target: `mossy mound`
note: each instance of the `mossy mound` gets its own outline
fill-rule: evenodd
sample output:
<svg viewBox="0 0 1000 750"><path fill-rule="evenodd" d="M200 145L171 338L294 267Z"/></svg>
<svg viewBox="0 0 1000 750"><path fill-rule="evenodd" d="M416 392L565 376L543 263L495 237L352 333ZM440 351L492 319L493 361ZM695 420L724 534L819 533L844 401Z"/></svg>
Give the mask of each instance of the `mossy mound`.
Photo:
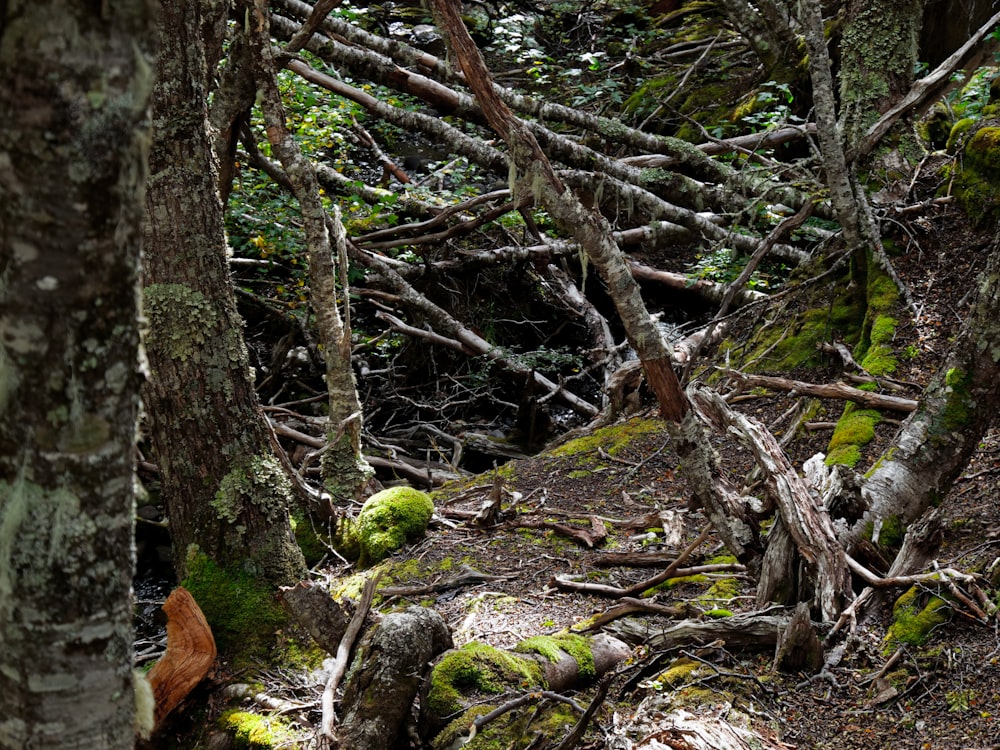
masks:
<svg viewBox="0 0 1000 750"><path fill-rule="evenodd" d="M434 511L433 503L427 493L408 487L395 487L373 494L364 504L355 525L357 538L360 548L360 560L363 565L378 562L402 547L405 543L424 535Z"/></svg>
<svg viewBox="0 0 1000 750"><path fill-rule="evenodd" d="M961 170L956 174L953 189L955 197L974 225L980 227L995 223L1000 217L1000 127L994 126L980 127L966 144Z"/></svg>
<svg viewBox="0 0 1000 750"><path fill-rule="evenodd" d="M279 748L296 746L297 737L286 721L278 717L263 715L234 709L223 713L218 722L219 726L232 735L234 742L233 747L239 750L269 750L273 748Z"/></svg>
<svg viewBox="0 0 1000 750"><path fill-rule="evenodd" d="M899 597L893 606L893 618L883 642L883 651L890 652L902 644L917 647L924 645L929 639L936 628L948 622L951 617L950 605L946 600L938 596L928 594L924 589L913 586Z"/></svg>

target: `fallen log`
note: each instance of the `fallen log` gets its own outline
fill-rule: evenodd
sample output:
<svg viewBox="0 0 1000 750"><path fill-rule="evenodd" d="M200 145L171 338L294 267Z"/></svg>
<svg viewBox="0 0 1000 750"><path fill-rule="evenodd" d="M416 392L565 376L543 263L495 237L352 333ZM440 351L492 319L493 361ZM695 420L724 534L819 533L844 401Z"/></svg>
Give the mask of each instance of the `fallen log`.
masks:
<svg viewBox="0 0 1000 750"><path fill-rule="evenodd" d="M780 634L788 626L789 615L766 614L762 612L739 613L723 618L707 620L686 620L664 628L660 623L632 618L613 623L606 629L623 640L634 645L644 644L650 648L664 650L693 645L703 646L717 640L724 641L727 647L763 650L774 650Z"/></svg>
<svg viewBox="0 0 1000 750"><path fill-rule="evenodd" d="M914 411L918 404L916 400L880 394L854 388L843 383L816 384L779 377L748 374L736 370L722 369L724 373L736 379L742 384L749 387L762 387L785 391L792 391L804 395L852 401L868 408L883 409L908 413Z"/></svg>

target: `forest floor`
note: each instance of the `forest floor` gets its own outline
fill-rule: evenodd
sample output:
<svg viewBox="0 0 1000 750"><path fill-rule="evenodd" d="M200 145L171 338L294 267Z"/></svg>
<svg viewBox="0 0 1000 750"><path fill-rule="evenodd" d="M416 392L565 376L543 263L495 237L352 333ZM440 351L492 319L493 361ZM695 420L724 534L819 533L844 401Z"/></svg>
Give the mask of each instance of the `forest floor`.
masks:
<svg viewBox="0 0 1000 750"><path fill-rule="evenodd" d="M555 575L625 587L653 576L663 568L601 567L596 561L607 552L679 552L707 525L702 513L688 509L688 490L666 434L651 409L605 431L502 469L505 503L500 525L481 531L462 523L434 527L423 542L402 552L400 559L419 560L418 572L397 585L448 578L456 561L497 578L486 583L438 595L432 603L447 620L458 646L473 639L508 648L522 638L569 629L614 606L614 600L562 590L552 584ZM826 679L810 681L806 674L771 674L773 648L734 650L722 643L700 653L722 672L755 675L735 702L790 746L801 748L1000 748L1000 639L995 616L985 625L956 609L922 647L904 646L893 665L880 675L892 650L884 646L892 602L904 589L894 590L875 616L862 619L845 656ZM900 326L900 338L920 342L921 355L903 362L893 379L915 386L906 395L914 398L941 362L972 297L973 282L992 246L989 236L973 233L959 213L944 207L935 218L935 231L909 240L894 261L922 316ZM944 502L945 532L938 558L940 565L987 574L1000 556L1000 434L989 435ZM607 729L655 687L636 678L641 672L650 678L672 656L638 646L632 666L623 670L596 723ZM736 613L754 610L753 582L738 576L726 602L705 597L712 578L658 589L647 598L664 605L687 601L695 611L722 608ZM736 399L738 409L768 425L780 437L796 394L752 392ZM478 511L494 486L489 473L459 488L447 488L435 497L442 516ZM525 528L525 518L588 528L593 517L604 523L610 534L599 547L588 548L550 528ZM803 430L786 447L794 466L827 448L829 429ZM732 440L719 443L719 451L732 478L745 476L752 461ZM899 423L883 420L857 469L863 471L890 441ZM836 382L842 370L839 363L796 374L814 382ZM694 565L725 551L713 534L690 557ZM669 626L672 620L658 615L642 615L650 634ZM838 419L843 404L826 400L817 421ZM656 529L648 514L665 514L675 528ZM600 730L593 730L585 747L605 747Z"/></svg>
<svg viewBox="0 0 1000 750"><path fill-rule="evenodd" d="M491 577L489 581L433 594L383 597L377 607L384 612L411 602L435 607L448 623L457 647L474 639L504 649L527 637L578 628L617 603L611 598L567 591L554 584L555 575L623 587L651 578L663 568L598 564L606 553L679 553L707 526L705 516L690 507L683 471L652 406L647 406L623 421L560 447L501 467L503 507L496 525L476 529L466 522L496 490L493 470L435 493L438 517L425 538L386 561L384 585L417 586L451 578L464 566ZM718 713L731 706L753 717L755 728L789 747L853 749L1000 748L1000 640L996 615L983 625L956 606L923 646L904 646L885 669L895 649L885 646L892 599L904 592L899 588L869 617L862 616L843 659L822 679L772 672L773 646L746 649L715 642L693 654L715 670L699 679L698 686L719 693ZM973 281L993 248L990 236L973 231L958 212L946 206L935 210L934 231L904 236L893 263L911 292L920 316L899 324L900 341L919 342L920 356L903 359L893 379L912 386L900 394L913 398L941 364L973 296ZM985 438L968 468L944 501L944 540L937 557L939 565L990 576L1000 558L1000 432ZM649 694L668 689L654 679L673 658L692 655L686 648L662 652L631 638L634 656L621 670L580 748L610 748L608 734ZM663 605L686 604L687 615L724 610L737 614L755 610L753 582L745 575L722 574L679 581L642 594L647 600ZM736 408L766 425L780 438L792 424L788 416L800 395L757 390L730 399ZM786 448L794 467L826 448L843 403L828 399L811 418L819 427L799 430ZM294 693L301 702L314 692L315 707L302 713L301 729L318 717L320 685L304 689L299 675L293 688L281 683L290 673L269 671L263 681L269 693ZM748 475L753 460L735 441L720 439L717 446L729 475L737 480ZM891 441L899 421L884 419L856 469L863 472ZM591 530L595 519L609 534L593 549L560 533L555 524ZM843 367L832 362L789 375L814 382L835 382ZM726 553L714 532L689 556L692 565ZM642 628L652 636L675 622L664 615L641 614ZM335 589L356 570L330 568L315 572ZM239 680L222 664L215 683ZM220 693L202 694L196 699L221 704ZM625 636L614 620L604 630ZM576 700L586 705L590 695L585 688ZM721 579L727 582L725 589L711 587Z"/></svg>

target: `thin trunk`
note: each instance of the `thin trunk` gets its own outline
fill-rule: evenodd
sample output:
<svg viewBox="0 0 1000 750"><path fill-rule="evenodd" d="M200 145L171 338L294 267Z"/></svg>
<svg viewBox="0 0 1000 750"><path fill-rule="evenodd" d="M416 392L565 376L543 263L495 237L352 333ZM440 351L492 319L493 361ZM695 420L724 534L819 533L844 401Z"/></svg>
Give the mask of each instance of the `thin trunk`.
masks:
<svg viewBox="0 0 1000 750"><path fill-rule="evenodd" d="M285 116L276 77L277 68L271 50L268 3L259 0L249 9L252 16L248 26L249 44L268 138L286 173L301 209L309 256L310 303L316 316L316 323L326 363L326 383L329 395L330 425L327 436L330 446L323 455L322 464L324 483L336 506L361 499L368 493L374 472L361 453L362 413L351 363L350 326L348 316L348 291L346 284L346 234L336 209L332 218L327 216L314 168L304 156L285 124ZM341 318L338 308L337 267L342 271L340 293L344 301L345 319Z"/></svg>
<svg viewBox="0 0 1000 750"><path fill-rule="evenodd" d="M200 0L170 0L161 4L161 52L153 112L154 129L147 200L144 306L150 323L146 347L152 372L144 394L179 571L183 577L192 544L223 567L252 570L268 583L293 583L304 571L304 561L291 533L287 509L293 497L289 481L272 450L269 430L255 393L226 259L226 245L207 117L208 71L201 27L227 8Z"/></svg>
<svg viewBox="0 0 1000 750"><path fill-rule="evenodd" d="M126 749L134 745L131 579L133 574L134 448L138 402L138 284L142 185L145 178L146 105L152 82L145 52L153 47L153 22L145 1L116 3L111 11L98 4L0 3L0 516L0 748Z"/></svg>

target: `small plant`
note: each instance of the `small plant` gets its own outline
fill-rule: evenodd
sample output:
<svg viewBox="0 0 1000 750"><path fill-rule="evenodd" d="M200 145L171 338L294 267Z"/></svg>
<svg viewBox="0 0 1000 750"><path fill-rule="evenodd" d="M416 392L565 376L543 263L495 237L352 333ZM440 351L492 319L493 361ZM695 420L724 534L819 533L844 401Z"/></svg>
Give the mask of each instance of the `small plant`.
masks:
<svg viewBox="0 0 1000 750"><path fill-rule="evenodd" d="M765 131L775 129L790 123L802 122L802 119L792 114L790 105L794 102L794 96L788 84L774 81L766 81L760 88L756 96L747 106L751 111L747 114L742 116L741 120L751 126L754 131Z"/></svg>

